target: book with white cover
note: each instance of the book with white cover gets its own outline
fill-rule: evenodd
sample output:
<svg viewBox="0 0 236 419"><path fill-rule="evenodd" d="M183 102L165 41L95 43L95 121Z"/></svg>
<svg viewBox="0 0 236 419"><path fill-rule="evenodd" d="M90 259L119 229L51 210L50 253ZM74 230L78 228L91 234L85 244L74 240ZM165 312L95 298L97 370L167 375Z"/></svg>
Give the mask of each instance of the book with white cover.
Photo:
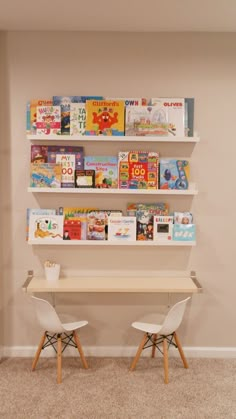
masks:
<svg viewBox="0 0 236 419"><path fill-rule="evenodd" d="M136 241L136 217L132 216L113 216L108 218L108 241Z"/></svg>
<svg viewBox="0 0 236 419"><path fill-rule="evenodd" d="M153 240L161 242L165 241L171 241L172 239L173 220L173 216L154 216L153 221Z"/></svg>
<svg viewBox="0 0 236 419"><path fill-rule="evenodd" d="M169 126L168 130L169 132L169 136L184 137L185 135L185 98L151 98L151 106L158 106L159 110L163 109L163 114L167 114L167 119Z"/></svg>
<svg viewBox="0 0 236 419"><path fill-rule="evenodd" d="M29 221L29 241L48 241L59 240L63 240L63 219L64 219L63 215L42 215L31 214Z"/></svg>

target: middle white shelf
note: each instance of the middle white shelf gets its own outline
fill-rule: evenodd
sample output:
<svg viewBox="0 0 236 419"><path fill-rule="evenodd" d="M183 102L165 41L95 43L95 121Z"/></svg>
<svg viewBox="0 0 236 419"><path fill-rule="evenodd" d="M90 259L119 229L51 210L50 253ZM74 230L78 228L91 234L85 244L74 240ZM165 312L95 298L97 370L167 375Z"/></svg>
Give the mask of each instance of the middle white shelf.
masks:
<svg viewBox="0 0 236 419"><path fill-rule="evenodd" d="M193 241L176 241L172 240L168 241L148 241L144 240L136 241L118 241L96 240L62 240L52 239L48 240L43 238L42 241L36 240L27 240L29 245L54 245L77 246L116 246L195 246L197 242Z"/></svg>

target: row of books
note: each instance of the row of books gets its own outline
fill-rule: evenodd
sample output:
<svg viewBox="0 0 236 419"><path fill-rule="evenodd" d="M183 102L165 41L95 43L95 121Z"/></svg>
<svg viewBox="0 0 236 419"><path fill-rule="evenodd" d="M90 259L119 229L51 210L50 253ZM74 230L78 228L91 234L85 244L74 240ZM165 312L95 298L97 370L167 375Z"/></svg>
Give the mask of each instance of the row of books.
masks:
<svg viewBox="0 0 236 419"><path fill-rule="evenodd" d="M172 215L168 215L168 208L167 204L161 203L155 204L129 204L127 208L127 215L123 215L121 210L101 210L93 208L84 208L70 207L57 209L27 209L27 240L35 241L50 240L98 240L119 241L123 240L128 241L151 241L167 241L171 240L180 241L194 241L196 236L195 229L195 224L193 224L193 215L189 212L176 212Z"/></svg>
<svg viewBox="0 0 236 419"><path fill-rule="evenodd" d="M27 103L27 133L45 136L54 134L71 136L78 135L137 136L174 136L181 137L188 136L193 137L194 121L194 98L105 98L101 96L54 96L50 99L38 99L32 100Z"/></svg>
<svg viewBox="0 0 236 419"><path fill-rule="evenodd" d="M134 150L118 152L118 156L84 156L84 147L76 146L53 146L31 145L31 160L30 183L31 187L93 188L132 189L188 189L189 185L189 160L159 158L159 152Z"/></svg>

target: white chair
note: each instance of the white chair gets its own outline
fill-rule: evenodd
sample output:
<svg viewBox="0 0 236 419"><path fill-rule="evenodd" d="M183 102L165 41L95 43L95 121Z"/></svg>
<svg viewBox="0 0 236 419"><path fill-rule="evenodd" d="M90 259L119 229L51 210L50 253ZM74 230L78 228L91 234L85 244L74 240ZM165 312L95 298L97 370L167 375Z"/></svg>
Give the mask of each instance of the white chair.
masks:
<svg viewBox="0 0 236 419"><path fill-rule="evenodd" d="M32 371L34 371L40 355L41 350L49 346L52 346L57 354L57 383L62 383L62 372L61 368L62 364L62 353L68 345L72 346L78 349L84 368L88 368L87 364L78 335L76 331L89 323L86 321L80 321L69 323L61 323L61 322L53 306L48 301L32 296L37 318L44 331L44 333L40 341L32 366ZM55 346L57 342L57 347Z"/></svg>
<svg viewBox="0 0 236 419"><path fill-rule="evenodd" d="M189 297L184 300L177 303L170 309L166 316L164 322L160 325L156 324L137 322L132 323L132 327L139 330L145 332L142 340L139 346L135 357L131 365L130 370L133 371L140 357L142 350L152 346L152 357L155 357L155 352L156 348L163 354L164 362L164 381L167 385L168 381L168 350L170 345L175 346L178 350L182 360L185 368L188 368L188 364L178 337L176 331L180 325L182 321L186 307L187 303L191 297ZM163 350L159 349L159 344L163 344ZM175 343L173 340L174 337Z"/></svg>

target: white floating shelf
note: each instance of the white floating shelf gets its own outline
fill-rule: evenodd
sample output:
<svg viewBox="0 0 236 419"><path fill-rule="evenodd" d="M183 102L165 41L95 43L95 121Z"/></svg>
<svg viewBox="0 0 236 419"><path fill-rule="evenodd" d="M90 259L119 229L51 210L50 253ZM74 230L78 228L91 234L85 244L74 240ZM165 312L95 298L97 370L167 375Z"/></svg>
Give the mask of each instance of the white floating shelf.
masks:
<svg viewBox="0 0 236 419"><path fill-rule="evenodd" d="M200 141L200 139L198 136L190 137L179 137L169 136L165 137L149 136L99 136L92 135L90 136L88 135L81 136L73 135L75 136L65 135L27 135L27 139L31 141L66 141L70 142L77 141L89 142L93 141L100 142L100 141L105 142L141 142L139 141L146 142L173 142L192 143L196 143Z"/></svg>
<svg viewBox="0 0 236 419"><path fill-rule="evenodd" d="M45 239L40 240L29 240L28 243L30 245L53 245L76 246L195 246L197 241L165 241L161 242L151 241L120 241L86 240L69 240L71 241L52 239L49 240Z"/></svg>
<svg viewBox="0 0 236 419"><path fill-rule="evenodd" d="M168 189L157 189L153 190L141 189L123 189L89 188L45 188L29 187L27 192L40 193L52 193L75 194L108 194L139 195L197 195L199 191L195 188L195 184L190 184L190 188L186 190Z"/></svg>

